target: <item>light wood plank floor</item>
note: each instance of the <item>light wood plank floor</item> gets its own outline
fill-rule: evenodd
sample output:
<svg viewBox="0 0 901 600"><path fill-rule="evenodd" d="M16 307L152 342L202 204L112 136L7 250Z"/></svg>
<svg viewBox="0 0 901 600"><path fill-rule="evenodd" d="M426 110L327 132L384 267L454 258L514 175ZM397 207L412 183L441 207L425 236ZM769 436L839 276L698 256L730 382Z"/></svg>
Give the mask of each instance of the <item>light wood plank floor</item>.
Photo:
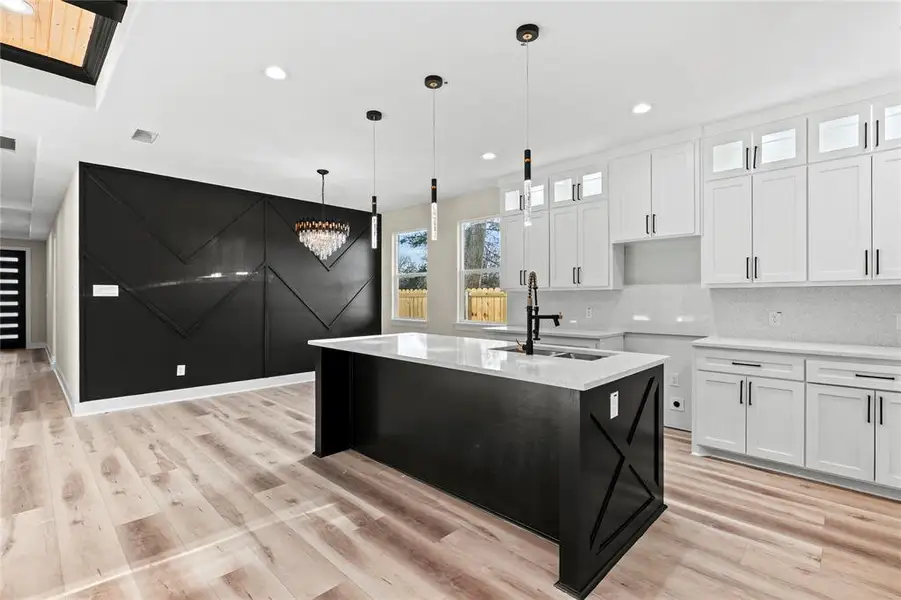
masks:
<svg viewBox="0 0 901 600"><path fill-rule="evenodd" d="M313 459L313 387L300 385L73 420L42 352L0 352L0 596L4 600L28 598L259 599L301 598L325 600L491 598L566 598L555 590L556 546L351 452L323 460ZM896 599L901 597L901 504L690 455L688 435L670 431L666 441L666 512L591 596L608 599Z"/></svg>

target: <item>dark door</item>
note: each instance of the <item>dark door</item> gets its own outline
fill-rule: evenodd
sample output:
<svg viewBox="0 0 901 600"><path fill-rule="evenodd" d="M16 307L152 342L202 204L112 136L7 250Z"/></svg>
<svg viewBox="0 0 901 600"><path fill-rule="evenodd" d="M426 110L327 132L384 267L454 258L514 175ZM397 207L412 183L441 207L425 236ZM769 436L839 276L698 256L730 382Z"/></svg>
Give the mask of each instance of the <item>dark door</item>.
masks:
<svg viewBox="0 0 901 600"><path fill-rule="evenodd" d="M27 254L23 251L2 249L0 253L0 349L26 348L26 308L25 299L26 290L25 283L26 270L25 258Z"/></svg>

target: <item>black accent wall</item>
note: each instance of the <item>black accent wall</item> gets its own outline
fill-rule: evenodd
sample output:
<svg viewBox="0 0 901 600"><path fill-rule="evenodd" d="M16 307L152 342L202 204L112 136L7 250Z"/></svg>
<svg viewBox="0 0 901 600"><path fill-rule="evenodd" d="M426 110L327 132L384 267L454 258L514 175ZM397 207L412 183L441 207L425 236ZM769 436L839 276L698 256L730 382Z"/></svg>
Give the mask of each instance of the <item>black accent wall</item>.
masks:
<svg viewBox="0 0 901 600"><path fill-rule="evenodd" d="M350 222L351 238L324 263L298 242L292 226L299 217L319 214L320 204L106 166L80 163L81 326L81 401L91 400L313 371L316 352L306 343L310 339L380 334L380 252L370 249L370 213L330 206L326 214ZM116 284L120 289L118 297L93 297L93 285ZM175 376L178 364L186 364L186 376Z"/></svg>

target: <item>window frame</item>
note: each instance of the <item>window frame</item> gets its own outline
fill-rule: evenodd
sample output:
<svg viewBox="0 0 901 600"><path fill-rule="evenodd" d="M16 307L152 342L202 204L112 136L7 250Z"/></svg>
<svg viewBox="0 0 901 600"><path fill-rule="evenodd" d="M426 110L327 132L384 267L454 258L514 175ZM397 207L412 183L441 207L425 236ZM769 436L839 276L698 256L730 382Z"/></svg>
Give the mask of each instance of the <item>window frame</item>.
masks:
<svg viewBox="0 0 901 600"><path fill-rule="evenodd" d="M425 324L428 320L428 310L425 318L418 318L402 317L398 316L398 301L400 288L399 286L401 279L413 277L425 277L427 285L426 290L428 292L428 251L429 249L428 230L425 228L394 232L392 236L392 306L391 319L396 322ZM422 232L426 234L426 260L427 268L425 272L417 273L400 273L398 270L398 241L401 236Z"/></svg>
<svg viewBox="0 0 901 600"><path fill-rule="evenodd" d="M465 281L467 275L474 274L497 273L499 280L501 275L503 256L499 255L499 263L497 268L483 269L464 269L465 262L464 257L465 248L464 234L465 226L492 221L498 221L499 235L504 235L499 231L503 215L492 215L483 217L462 220L458 222L457 233L457 325L470 326L481 328L507 324L504 322L479 321L467 319L466 310L466 290Z"/></svg>

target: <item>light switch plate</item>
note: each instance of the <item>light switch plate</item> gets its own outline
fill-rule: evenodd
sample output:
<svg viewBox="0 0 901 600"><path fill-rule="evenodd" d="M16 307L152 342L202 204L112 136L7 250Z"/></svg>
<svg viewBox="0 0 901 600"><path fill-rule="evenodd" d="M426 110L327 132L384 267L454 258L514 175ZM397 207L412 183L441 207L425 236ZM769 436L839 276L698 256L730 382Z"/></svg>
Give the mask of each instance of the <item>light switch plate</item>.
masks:
<svg viewBox="0 0 901 600"><path fill-rule="evenodd" d="M670 376L670 385L675 387L679 387L679 374L677 373L672 373Z"/></svg>
<svg viewBox="0 0 901 600"><path fill-rule="evenodd" d="M591 319L592 317L592 307L588 306L590 307L586 307L586 317L587 319Z"/></svg>
<svg viewBox="0 0 901 600"><path fill-rule="evenodd" d="M185 376L186 372L186 365L177 365L177 376Z"/></svg>
<svg viewBox="0 0 901 600"><path fill-rule="evenodd" d="M769 316L769 322L771 326L777 327L781 327L782 323L782 313L778 311L770 311Z"/></svg>
<svg viewBox="0 0 901 600"><path fill-rule="evenodd" d="M618 417L619 407L619 391L610 394L610 418L612 419Z"/></svg>

